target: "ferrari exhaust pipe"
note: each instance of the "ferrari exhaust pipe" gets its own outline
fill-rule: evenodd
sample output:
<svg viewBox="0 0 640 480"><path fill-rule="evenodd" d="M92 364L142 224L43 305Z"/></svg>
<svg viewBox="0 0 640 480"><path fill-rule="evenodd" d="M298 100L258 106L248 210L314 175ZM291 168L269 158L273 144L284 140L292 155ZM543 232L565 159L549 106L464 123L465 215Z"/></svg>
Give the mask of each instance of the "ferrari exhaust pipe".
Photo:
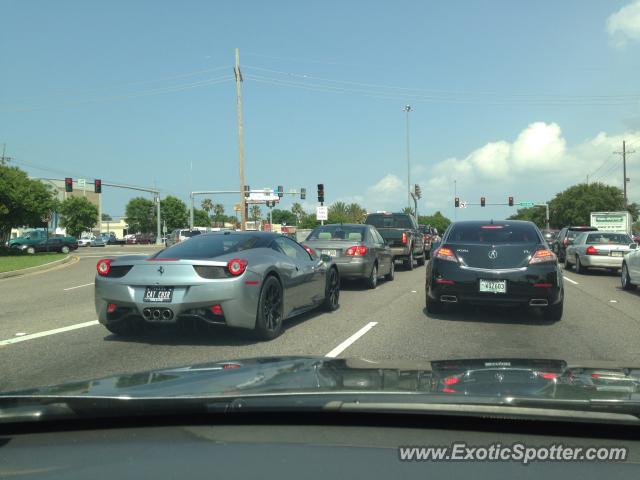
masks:
<svg viewBox="0 0 640 480"><path fill-rule="evenodd" d="M453 295L443 295L440 297L440 301L446 303L457 303L457 297Z"/></svg>
<svg viewBox="0 0 640 480"><path fill-rule="evenodd" d="M170 320L173 316L173 312L169 309L164 309L162 312L162 318L165 320Z"/></svg>
<svg viewBox="0 0 640 480"><path fill-rule="evenodd" d="M146 307L143 311L143 317L147 320L151 319L152 315L151 309L147 308Z"/></svg>
<svg viewBox="0 0 640 480"><path fill-rule="evenodd" d="M154 320L160 319L161 313L159 309L154 309L152 315Z"/></svg>
<svg viewBox="0 0 640 480"><path fill-rule="evenodd" d="M531 299L529 303L529 306L536 307L544 307L548 306L548 300L546 299Z"/></svg>

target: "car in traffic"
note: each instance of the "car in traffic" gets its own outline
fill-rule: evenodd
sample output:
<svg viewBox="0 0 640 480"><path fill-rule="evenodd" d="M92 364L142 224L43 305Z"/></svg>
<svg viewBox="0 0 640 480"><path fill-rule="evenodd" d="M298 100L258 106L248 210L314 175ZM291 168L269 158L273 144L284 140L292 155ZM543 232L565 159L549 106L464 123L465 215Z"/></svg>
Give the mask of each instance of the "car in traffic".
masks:
<svg viewBox="0 0 640 480"><path fill-rule="evenodd" d="M600 231L594 232L585 232L578 235L568 246L566 250L564 265L566 270L574 267L576 273L587 273L588 269L593 267L604 268L616 272L621 270L624 256L632 250L637 250L637 245L630 236L624 233L620 233Z"/></svg>
<svg viewBox="0 0 640 480"><path fill-rule="evenodd" d="M40 252L56 252L67 253L78 248L78 243L74 237L53 235L47 238L41 238L36 241L27 243L13 243L10 248L19 250L29 254L34 254Z"/></svg>
<svg viewBox="0 0 640 480"><path fill-rule="evenodd" d="M339 306L340 282L339 271L330 256L312 257L301 245L289 238L275 233L259 232L218 232L200 235L162 250L149 257L139 256L125 256L112 259L102 259L98 262L95 283L95 305L99 321L113 334L124 335L138 331L144 323L173 324L191 320L204 324L252 329L258 338L265 340L275 338L282 332L284 320L318 307L334 312Z"/></svg>
<svg viewBox="0 0 640 480"><path fill-rule="evenodd" d="M563 281L556 255L549 249L539 230L531 221L462 221L451 224L443 236L442 241L435 249L426 271L425 293L426 297L426 309L429 314L437 314L442 312L446 304L506 305L542 308L544 317L548 320L556 321L562 318L564 296Z"/></svg>
<svg viewBox="0 0 640 480"><path fill-rule="evenodd" d="M431 248L433 243L436 243L440 241L439 233L437 229L429 225L419 225L419 229L423 235L425 256L426 258L430 257Z"/></svg>
<svg viewBox="0 0 640 480"><path fill-rule="evenodd" d="M566 250L570 243L573 242L578 235L583 232L598 231L597 227L585 226L569 226L561 229L554 240L552 246L552 250L556 255L559 262L565 262Z"/></svg>
<svg viewBox="0 0 640 480"><path fill-rule="evenodd" d="M404 213L379 212L368 214L364 223L375 227L385 241L391 248L394 260L401 260L408 270L413 270L415 260L419 266L425 265L426 257L423 234L419 229L418 225L413 215Z"/></svg>
<svg viewBox="0 0 640 480"><path fill-rule="evenodd" d="M544 229L540 231L542 233L545 240L550 247L553 245L558 235L559 231L559 230L548 229Z"/></svg>
<svg viewBox="0 0 640 480"><path fill-rule="evenodd" d="M374 226L359 224L328 224L316 228L311 232L303 243L303 247L312 255L317 255L321 254L331 256L339 271L340 277L346 279L364 279L369 288L375 289L378 283L378 279L383 276L388 280L394 280L395 266L391 250Z"/></svg>
<svg viewBox="0 0 640 480"><path fill-rule="evenodd" d="M204 233L198 229L189 230L191 229L175 229L166 237L165 242L165 246L167 247L171 246L195 236Z"/></svg>

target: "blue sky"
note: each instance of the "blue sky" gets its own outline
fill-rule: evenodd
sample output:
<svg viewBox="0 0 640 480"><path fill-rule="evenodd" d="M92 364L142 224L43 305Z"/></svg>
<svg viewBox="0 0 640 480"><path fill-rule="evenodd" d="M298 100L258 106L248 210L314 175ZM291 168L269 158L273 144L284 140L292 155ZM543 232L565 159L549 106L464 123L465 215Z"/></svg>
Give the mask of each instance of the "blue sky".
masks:
<svg viewBox="0 0 640 480"><path fill-rule="evenodd" d="M356 200L371 210L400 208L406 204L405 117L401 107L411 103L412 182L420 183L425 194L419 209L428 213L438 209L453 217L453 179L461 199L476 203L481 195L498 202L513 194L517 200L545 200L567 186L586 179L586 174L620 186L619 160L612 154L624 138L640 150L640 90L636 76L640 68L640 1L394 1L310 2L112 1L108 2L3 0L0 36L0 141L17 164L35 176L87 178L159 188L187 200L189 190L236 189L238 184L235 88L232 79L234 48L240 48L243 82L247 183L255 188L282 184L287 188L307 187L307 208L313 208L316 183L325 183L327 201ZM104 188L104 211L119 216L134 193ZM503 217L514 211L503 207L458 211L458 218ZM631 200L640 200L638 153L629 168ZM230 211L236 197L216 197Z"/></svg>

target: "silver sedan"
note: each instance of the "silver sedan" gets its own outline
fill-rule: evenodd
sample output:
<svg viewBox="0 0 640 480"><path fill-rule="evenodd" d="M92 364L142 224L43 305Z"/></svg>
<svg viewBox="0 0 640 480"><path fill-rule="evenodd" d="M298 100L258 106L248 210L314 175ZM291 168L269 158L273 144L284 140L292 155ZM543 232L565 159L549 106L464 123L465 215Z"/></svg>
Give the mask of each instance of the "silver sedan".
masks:
<svg viewBox="0 0 640 480"><path fill-rule="evenodd" d="M587 269L592 267L605 268L616 272L622 268L624 256L637 247L635 243L628 234L600 231L580 233L571 244L566 248L565 263L565 270L575 266L576 273L585 273Z"/></svg>
<svg viewBox="0 0 640 480"><path fill-rule="evenodd" d="M192 320L204 323L251 329L262 339L273 339L281 333L283 320L317 307L330 311L337 310L339 303L339 272L330 257L314 258L301 246L286 236L262 232L221 232L199 235L161 251L149 257L131 256L100 260L97 265L97 274L95 280L95 306L99 321L113 334L129 334L138 331L144 323L169 324Z"/></svg>
<svg viewBox="0 0 640 480"><path fill-rule="evenodd" d="M369 288L375 289L379 278L384 276L388 280L393 280L395 270L392 251L374 226L359 224L330 224L314 228L302 245L313 255L328 255L332 258L340 273L341 278L364 279Z"/></svg>

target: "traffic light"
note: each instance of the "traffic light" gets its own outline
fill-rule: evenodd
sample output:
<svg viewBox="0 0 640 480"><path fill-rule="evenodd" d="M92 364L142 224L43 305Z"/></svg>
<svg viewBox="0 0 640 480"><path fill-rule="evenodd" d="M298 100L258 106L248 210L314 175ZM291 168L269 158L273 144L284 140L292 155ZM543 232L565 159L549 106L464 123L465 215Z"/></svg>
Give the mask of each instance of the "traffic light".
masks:
<svg viewBox="0 0 640 480"><path fill-rule="evenodd" d="M306 198L306 188L301 188L300 191L300 198L303 200L307 199Z"/></svg>
<svg viewBox="0 0 640 480"><path fill-rule="evenodd" d="M481 197L480 201L481 207L485 207L486 200L485 197Z"/></svg>
<svg viewBox="0 0 640 480"><path fill-rule="evenodd" d="M73 181L71 177L66 177L65 180L65 192L72 192L73 190Z"/></svg>
<svg viewBox="0 0 640 480"><path fill-rule="evenodd" d="M100 194L102 190L102 186L101 181L100 179L95 179L94 182L94 192L98 194Z"/></svg>
<svg viewBox="0 0 640 480"><path fill-rule="evenodd" d="M509 206L513 206L514 204L514 200L513 196L509 196L508 199L508 204Z"/></svg>
<svg viewBox="0 0 640 480"><path fill-rule="evenodd" d="M459 208L460 204L460 200L459 197L455 197L454 201L455 207L455 208Z"/></svg>
<svg viewBox="0 0 640 480"><path fill-rule="evenodd" d="M280 185L277 188L277 194L279 198L282 198L284 194L283 187L284 186Z"/></svg>
<svg viewBox="0 0 640 480"><path fill-rule="evenodd" d="M414 189L415 195L419 200L421 197L421 187L417 184L415 184Z"/></svg>
<svg viewBox="0 0 640 480"><path fill-rule="evenodd" d="M318 202L323 203L325 198L324 195L324 185L322 184L318 184L317 186L317 190Z"/></svg>
<svg viewBox="0 0 640 480"><path fill-rule="evenodd" d="M245 198L249 198L250 194L250 186L248 185L244 185L244 194Z"/></svg>

